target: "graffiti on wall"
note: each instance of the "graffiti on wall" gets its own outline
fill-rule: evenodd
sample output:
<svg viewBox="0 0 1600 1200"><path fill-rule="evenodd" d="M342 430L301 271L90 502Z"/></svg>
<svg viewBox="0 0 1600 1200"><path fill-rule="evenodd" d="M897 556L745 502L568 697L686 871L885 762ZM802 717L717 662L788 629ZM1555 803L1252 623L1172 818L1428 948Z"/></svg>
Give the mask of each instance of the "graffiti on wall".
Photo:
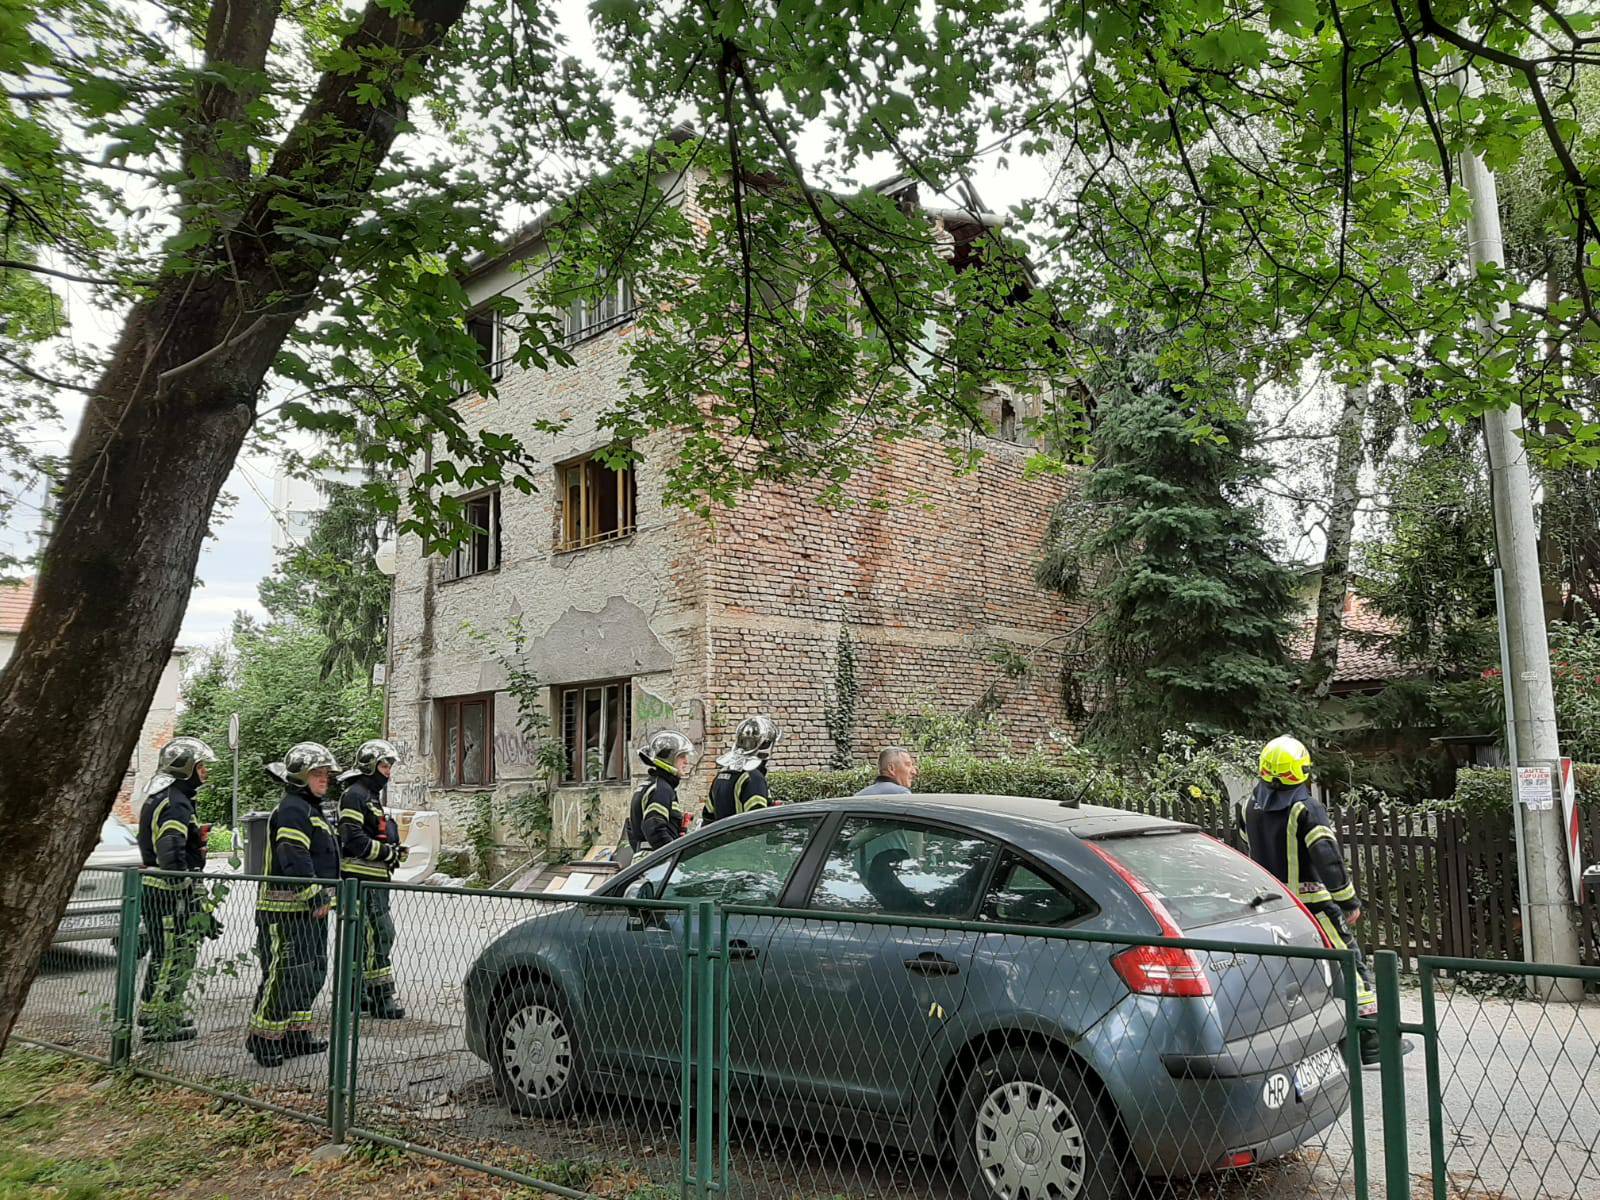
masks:
<svg viewBox="0 0 1600 1200"><path fill-rule="evenodd" d="M425 780L418 780L392 780L386 792L387 807L401 809L428 809L428 786Z"/></svg>
<svg viewBox="0 0 1600 1200"><path fill-rule="evenodd" d="M494 739L494 754L496 764L530 765L536 762L539 746L538 741L513 732L497 733Z"/></svg>

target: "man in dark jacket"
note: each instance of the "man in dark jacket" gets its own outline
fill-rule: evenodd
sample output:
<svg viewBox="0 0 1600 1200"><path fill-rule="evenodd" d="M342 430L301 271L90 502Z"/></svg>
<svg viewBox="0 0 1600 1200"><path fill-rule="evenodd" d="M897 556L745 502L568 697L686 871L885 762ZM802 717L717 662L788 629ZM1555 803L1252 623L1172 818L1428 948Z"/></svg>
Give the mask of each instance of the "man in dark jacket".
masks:
<svg viewBox="0 0 1600 1200"><path fill-rule="evenodd" d="M693 751L692 743L685 735L671 730L663 730L651 736L638 750L638 757L647 769L647 779L634 793L625 830L625 840L633 857L661 848L684 834L686 824L677 789L688 770Z"/></svg>
<svg viewBox="0 0 1600 1200"><path fill-rule="evenodd" d="M147 873L151 871L201 873L206 863L206 844L195 810L194 796L207 777L207 764L217 760L208 746L197 738L179 736L161 748L157 771L140 812L138 839L141 861L147 872L142 879L141 918L149 948L149 959L141 988L137 1020L147 1041L180 1042L194 1039L198 1032L185 1004L187 986L195 965L198 941L216 925L197 880Z"/></svg>
<svg viewBox="0 0 1600 1200"><path fill-rule="evenodd" d="M293 746L274 775L285 779L285 791L269 822L264 874L280 878L262 884L257 906L257 953L263 970L246 1044L253 1057L263 1066L280 1066L286 1059L326 1051L328 1042L312 1038L313 1006L328 973L328 915L333 905L341 866L337 839L320 806L338 767L330 751L320 744L307 742Z"/></svg>
<svg viewBox="0 0 1600 1200"><path fill-rule="evenodd" d="M1260 754L1258 784L1244 811L1245 833L1252 858L1292 890L1318 922L1332 948L1353 950L1358 974L1357 999L1363 1017L1377 1012L1371 968L1352 929L1361 916L1361 907L1326 809L1309 789L1310 755L1304 744L1287 735L1270 741ZM1361 1038L1362 1061L1368 1065L1377 1061L1377 1031L1365 1030Z"/></svg>
<svg viewBox="0 0 1600 1200"><path fill-rule="evenodd" d="M766 776L770 754L780 738L780 730L773 719L763 714L743 720L736 730L734 748L717 760L719 771L713 782L701 820L705 824L734 815L767 807L770 803L770 790Z"/></svg>
<svg viewBox="0 0 1600 1200"><path fill-rule="evenodd" d="M387 883L409 852L399 841L398 828L385 809L384 796L399 750L385 739L372 739L359 746L354 768L339 778L345 789L341 798L339 823L342 876L379 884ZM391 957L397 934L391 912L391 893L387 887L373 886L362 890L363 951L363 1013L381 1020L403 1019L406 1010L396 1001Z"/></svg>

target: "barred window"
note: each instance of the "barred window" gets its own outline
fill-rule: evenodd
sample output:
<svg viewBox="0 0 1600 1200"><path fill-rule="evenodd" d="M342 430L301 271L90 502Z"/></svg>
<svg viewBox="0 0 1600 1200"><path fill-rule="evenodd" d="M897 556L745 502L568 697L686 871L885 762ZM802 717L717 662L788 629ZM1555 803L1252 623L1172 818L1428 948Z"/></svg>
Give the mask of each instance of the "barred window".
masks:
<svg viewBox="0 0 1600 1200"><path fill-rule="evenodd" d="M631 742L631 680L615 680L559 688L559 710L561 714L563 738L567 757L561 780L569 784L625 781L629 776L628 749Z"/></svg>

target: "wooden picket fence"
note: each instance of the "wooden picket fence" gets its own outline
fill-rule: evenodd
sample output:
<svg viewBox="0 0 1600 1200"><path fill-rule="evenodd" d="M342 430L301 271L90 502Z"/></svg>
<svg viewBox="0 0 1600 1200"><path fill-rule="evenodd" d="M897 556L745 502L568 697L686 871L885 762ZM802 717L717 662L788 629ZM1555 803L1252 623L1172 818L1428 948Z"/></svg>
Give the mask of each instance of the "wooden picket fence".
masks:
<svg viewBox="0 0 1600 1200"><path fill-rule="evenodd" d="M1506 814L1443 812L1403 804L1333 803L1330 811L1365 910L1357 932L1368 948L1394 950L1407 970L1420 954L1519 960L1522 954L1520 904L1512 818ZM1203 797L1152 797L1135 807L1144 812L1193 823L1236 848L1244 848L1230 804ZM1586 965L1600 965L1600 896L1591 895L1581 908L1581 953ZM1600 855L1600 805L1585 810L1584 862L1595 862Z"/></svg>

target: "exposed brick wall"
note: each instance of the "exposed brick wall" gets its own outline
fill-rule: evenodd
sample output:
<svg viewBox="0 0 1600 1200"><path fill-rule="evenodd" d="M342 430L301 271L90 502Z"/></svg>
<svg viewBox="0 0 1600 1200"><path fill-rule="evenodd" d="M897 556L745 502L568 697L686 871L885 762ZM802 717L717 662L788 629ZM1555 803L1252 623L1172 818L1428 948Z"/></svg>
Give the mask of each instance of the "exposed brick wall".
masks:
<svg viewBox="0 0 1600 1200"><path fill-rule="evenodd" d="M762 488L741 502L739 527L760 533L752 545L726 537L717 545L711 622L716 704L711 739L720 747L747 711L768 710L783 724L782 761L790 767L824 766L834 749L823 722L834 684L834 664L840 622L848 620L856 648L858 687L854 749L862 757L904 733L893 715L930 707L949 712L968 709L995 687L1001 727L1017 748L1029 747L1066 723L1057 695L1059 637L1072 619L1065 602L1036 588L1031 575L1049 517L1067 485L1058 477L1026 475L1026 449L990 440L982 464L971 474L955 470L943 448L932 442L903 442L884 447L850 488L851 507L836 511L820 506L817 487L789 486ZM1019 652L1032 662L1026 679L1009 680L991 655L998 646Z"/></svg>

